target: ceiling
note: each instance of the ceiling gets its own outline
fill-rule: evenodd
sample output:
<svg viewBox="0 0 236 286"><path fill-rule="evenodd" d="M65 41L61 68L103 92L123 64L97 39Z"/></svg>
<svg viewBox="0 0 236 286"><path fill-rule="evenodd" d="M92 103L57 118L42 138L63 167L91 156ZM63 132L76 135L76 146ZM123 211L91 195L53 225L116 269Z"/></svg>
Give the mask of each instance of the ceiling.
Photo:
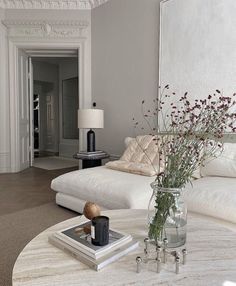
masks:
<svg viewBox="0 0 236 286"><path fill-rule="evenodd" d="M38 57L34 58L34 56L32 59L33 63L36 62L41 62L50 64L59 65L60 63L67 62L65 63L76 61L74 62L78 62L78 58L76 57L68 57L70 58L66 57Z"/></svg>
<svg viewBox="0 0 236 286"><path fill-rule="evenodd" d="M0 8L7 9L46 9L75 10L89 10L97 7L107 2L109 0L0 0Z"/></svg>

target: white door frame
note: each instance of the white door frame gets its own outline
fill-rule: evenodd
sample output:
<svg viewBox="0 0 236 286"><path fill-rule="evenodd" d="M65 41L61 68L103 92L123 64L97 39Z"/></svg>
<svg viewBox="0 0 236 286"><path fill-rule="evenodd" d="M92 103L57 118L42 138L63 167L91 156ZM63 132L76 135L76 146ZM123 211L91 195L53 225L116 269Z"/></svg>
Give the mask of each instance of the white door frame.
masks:
<svg viewBox="0 0 236 286"><path fill-rule="evenodd" d="M34 158L34 130L33 126L34 118L33 112L34 113L33 92L33 70L32 59L30 55L28 59L29 73L28 79L29 85L29 110L30 114L29 119L30 120L29 124L29 128L30 144L29 142L30 148L30 155L29 159L30 159L29 165L32 166L33 166Z"/></svg>
<svg viewBox="0 0 236 286"><path fill-rule="evenodd" d="M26 41L14 39L9 39L9 77L10 99L10 143L11 165L11 172L18 172L20 169L20 165L19 130L19 104L18 81L17 82L18 74L18 50L21 49L27 50L30 49L36 50L41 49L78 49L78 62L79 84L79 107L84 108L91 106L91 69L86 70L85 61L86 53L90 52L85 50L85 43L83 40L69 41L65 43L58 42L58 39L51 42L41 40L40 42L36 39L34 40ZM82 130L80 130L79 149L83 149L85 140L85 132Z"/></svg>

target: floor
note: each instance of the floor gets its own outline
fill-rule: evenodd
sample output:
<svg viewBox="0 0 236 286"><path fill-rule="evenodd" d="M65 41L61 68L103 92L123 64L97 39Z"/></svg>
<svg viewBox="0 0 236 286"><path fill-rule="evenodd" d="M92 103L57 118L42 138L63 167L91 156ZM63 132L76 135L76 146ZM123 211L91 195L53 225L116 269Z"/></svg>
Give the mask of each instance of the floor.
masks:
<svg viewBox="0 0 236 286"><path fill-rule="evenodd" d="M50 226L79 214L60 207L55 204L55 192L50 189L51 180L61 174L74 170L79 168L70 168L50 171L32 167L22 172L15 174L0 174L0 227L1 231L0 238L0 251L1 255L0 264L0 286L11 286L11 275L15 260L21 251L28 242L39 233Z"/></svg>
<svg viewBox="0 0 236 286"><path fill-rule="evenodd" d="M54 170L58 169L74 167L78 167L79 161L75 159L70 159L62 157L54 156L50 156L48 157L43 157L35 158L34 161L33 166L37 168L40 168L48 170Z"/></svg>
<svg viewBox="0 0 236 286"><path fill-rule="evenodd" d="M33 207L47 203L53 201L55 197L55 192L50 189L50 184L52 179L64 173L74 170L78 169L78 167L65 169L55 170L50 171L32 167L25 170L19 173L13 174L0 174L0 215L2 215Z"/></svg>

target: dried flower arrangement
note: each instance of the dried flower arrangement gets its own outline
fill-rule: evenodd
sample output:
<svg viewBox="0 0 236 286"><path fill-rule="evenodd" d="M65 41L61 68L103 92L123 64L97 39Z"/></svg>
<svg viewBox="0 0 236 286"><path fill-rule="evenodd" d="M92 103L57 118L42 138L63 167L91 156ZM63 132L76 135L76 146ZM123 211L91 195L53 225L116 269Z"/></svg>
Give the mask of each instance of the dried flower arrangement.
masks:
<svg viewBox="0 0 236 286"><path fill-rule="evenodd" d="M169 102L176 93L169 94L169 84L162 89L160 88L159 96L153 101L154 110L146 109L144 99L142 102L142 109L143 117L149 129L149 133L153 135L153 140L155 140L158 147L159 159L159 167L164 166L163 171L157 170L156 183L159 188L184 188L186 183L190 182L194 172L202 165L206 162L219 154L222 149L222 139L225 132L236 132L235 122L236 118L235 108L236 106L236 93L231 97L224 97L221 91L217 90L205 99L198 99L191 101L187 92L175 102ZM157 210L154 220L154 224L150 225L149 230L149 237L157 240L163 230L166 219L170 213L170 210L174 211L174 197L167 193L157 192L155 204ZM145 129L141 124L133 119L135 128Z"/></svg>

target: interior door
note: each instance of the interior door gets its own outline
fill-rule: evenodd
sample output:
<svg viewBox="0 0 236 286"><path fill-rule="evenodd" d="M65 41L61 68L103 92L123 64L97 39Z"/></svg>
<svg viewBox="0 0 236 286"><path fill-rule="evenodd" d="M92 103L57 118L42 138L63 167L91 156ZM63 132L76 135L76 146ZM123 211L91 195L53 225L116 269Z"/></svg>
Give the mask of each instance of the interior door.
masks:
<svg viewBox="0 0 236 286"><path fill-rule="evenodd" d="M53 93L49 92L47 92L46 95L46 127L45 142L46 150L50 152L56 151L55 150L55 121L54 110Z"/></svg>
<svg viewBox="0 0 236 286"><path fill-rule="evenodd" d="M29 72L28 63L28 56L24 51L19 49L18 52L18 77L19 113L19 170L23 170L29 167L30 161L29 155L30 153L30 132L29 109L29 89L28 76Z"/></svg>
<svg viewBox="0 0 236 286"><path fill-rule="evenodd" d="M29 128L30 132L29 139L30 140L29 142L30 146L29 151L30 162L30 166L33 166L34 158L34 100L33 96L34 96L33 77L33 68L32 59L30 56L28 60L29 72L28 82L29 84L29 107L30 105L29 113L30 117Z"/></svg>

